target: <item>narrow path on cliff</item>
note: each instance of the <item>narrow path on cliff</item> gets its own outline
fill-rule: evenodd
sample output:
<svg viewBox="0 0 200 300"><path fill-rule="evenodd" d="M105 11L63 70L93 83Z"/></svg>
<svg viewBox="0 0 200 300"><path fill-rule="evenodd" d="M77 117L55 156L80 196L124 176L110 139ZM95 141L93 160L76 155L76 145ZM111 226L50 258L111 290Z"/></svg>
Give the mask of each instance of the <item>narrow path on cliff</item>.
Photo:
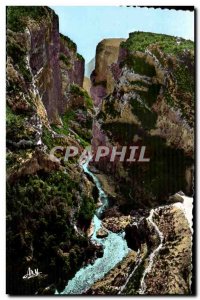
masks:
<svg viewBox="0 0 200 300"><path fill-rule="evenodd" d="M100 217L102 213L108 205L108 197L102 189L100 183L98 179L88 168L89 159L82 165L84 172L92 177L97 187L99 192L99 196L102 204L96 211L92 221L94 230L91 239L95 243L97 243L102 245L104 249L104 253L102 257L96 259L94 263L80 269L71 280L69 280L64 290L61 294L69 294L78 295L82 294L88 290L97 280L101 279L113 268L127 255L130 250L124 237L124 233L119 234L108 231L108 236L104 238L96 238L97 231L101 228L102 224Z"/></svg>
<svg viewBox="0 0 200 300"><path fill-rule="evenodd" d="M145 278L147 274L151 271L153 264L155 256L156 256L162 247L164 238L163 234L159 229L158 227L153 220L153 216L156 210L157 209L151 209L149 217L147 219L153 226L155 230L159 237L160 241L160 242L157 248L155 248L153 252L149 255L149 263L147 267L144 271L141 279L140 288L138 292L140 294L145 294L146 289Z"/></svg>
<svg viewBox="0 0 200 300"><path fill-rule="evenodd" d="M145 294L146 289L145 278L148 272L149 273L150 272L153 265L154 259L157 254L162 247L164 238L163 233L159 230L158 226L154 223L153 218L154 213L158 208L154 209L151 209L150 213L147 219L147 220L153 227L158 235L160 242L157 248L155 248L148 258L148 264L143 273L140 282L140 287L138 291L139 294ZM120 288L119 295L125 290L129 282L134 276L135 273L140 265L143 261L143 260L140 256L140 251L139 249L137 255L136 259L135 266L133 270L129 275L126 280L125 284Z"/></svg>

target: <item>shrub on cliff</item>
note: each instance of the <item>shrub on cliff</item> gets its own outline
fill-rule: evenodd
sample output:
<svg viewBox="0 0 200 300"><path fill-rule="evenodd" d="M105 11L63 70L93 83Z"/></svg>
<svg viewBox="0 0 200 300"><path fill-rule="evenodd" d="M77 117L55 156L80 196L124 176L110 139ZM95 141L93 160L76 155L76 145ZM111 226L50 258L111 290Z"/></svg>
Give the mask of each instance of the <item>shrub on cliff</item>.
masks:
<svg viewBox="0 0 200 300"><path fill-rule="evenodd" d="M38 6L8 6L7 9L7 28L11 30L16 32L21 31L19 32L24 31L25 27L25 21L27 17L34 18L32 19L38 20L43 17L47 14L47 9L46 7Z"/></svg>
<svg viewBox="0 0 200 300"><path fill-rule="evenodd" d="M185 40L181 38L180 37L177 41L177 37L161 34L152 33L148 32L141 32L137 31L139 32L134 32L129 34L129 38L124 42L121 43L121 47L128 49L130 51L140 51L144 52L149 45L156 44L166 53L173 54L177 54L182 53L184 49L188 49L192 51L194 51L194 44L193 42L189 40Z"/></svg>
<svg viewBox="0 0 200 300"><path fill-rule="evenodd" d="M68 37L63 35L63 34L60 33L60 36L62 40L66 42L68 47L69 47L69 49L74 51L75 53L77 49L77 48L76 44Z"/></svg>
<svg viewBox="0 0 200 300"><path fill-rule="evenodd" d="M80 222L86 226L88 226L94 214L95 210L95 204L93 198L85 197L82 202L79 213L79 216Z"/></svg>
<svg viewBox="0 0 200 300"><path fill-rule="evenodd" d="M75 272L81 265L85 257L85 253L80 249L83 247L88 248L87 238L79 236L77 237L72 224L70 220L72 211L77 209L76 198L76 193L82 194L76 181L71 179L69 175L59 171L48 174L44 173L27 176L17 181L15 185L7 184L7 261L8 271L11 275L13 268L17 273L15 280L19 285L14 287L8 284L10 293L22 292L23 288L23 282L22 277L29 266L37 268L44 274L48 274L48 283L57 283L57 288L63 289L66 282ZM82 220L89 222L89 218L91 218L94 212L94 204L93 199L86 198L83 193L83 202L81 206L80 213Z"/></svg>

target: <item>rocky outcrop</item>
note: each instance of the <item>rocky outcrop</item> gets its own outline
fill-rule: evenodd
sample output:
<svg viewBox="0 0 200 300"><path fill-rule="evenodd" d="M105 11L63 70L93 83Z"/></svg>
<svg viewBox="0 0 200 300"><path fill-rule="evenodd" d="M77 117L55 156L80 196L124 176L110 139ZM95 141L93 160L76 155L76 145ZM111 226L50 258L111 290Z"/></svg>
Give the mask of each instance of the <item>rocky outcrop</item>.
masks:
<svg viewBox="0 0 200 300"><path fill-rule="evenodd" d="M116 295L119 293L121 286L126 283L127 277L128 275L135 266L136 256L137 258L137 253L134 251L130 251L130 253L125 257L121 263L120 263L106 275L103 279L96 282L86 293L88 295Z"/></svg>
<svg viewBox="0 0 200 300"><path fill-rule="evenodd" d="M163 246L160 251L154 262L151 272L147 274L145 282L146 282L146 294L152 295L159 294L163 295L167 294L171 295L178 294L191 294L191 274L192 265L191 256L192 244L190 228L184 214L183 210L175 206L170 206L165 209L160 209L159 216L156 216L156 224L158 224L159 228L163 233L165 238Z"/></svg>
<svg viewBox="0 0 200 300"><path fill-rule="evenodd" d="M70 92L70 84L75 84L81 87L83 86L84 74L84 59L81 55L77 54L77 49L76 44L72 42L69 38L64 36L60 33L60 44L59 61L61 73L62 87L61 91L62 97L62 112L64 112L69 109L73 107L79 107L84 104L73 100L75 99L74 98Z"/></svg>
<svg viewBox="0 0 200 300"><path fill-rule="evenodd" d="M105 228L100 228L97 232L96 236L98 237L96 238L104 238L108 236L108 234L107 230L103 229Z"/></svg>
<svg viewBox="0 0 200 300"><path fill-rule="evenodd" d="M121 42L126 40L124 39L117 39L112 38L114 39L105 39L102 41L97 45L95 63L95 69L91 75L92 86L91 91L91 95L93 99L96 106L99 106L101 103L101 99L108 94L113 92L114 84L113 76L111 70L111 65L117 61L119 53L119 47Z"/></svg>
<svg viewBox="0 0 200 300"><path fill-rule="evenodd" d="M93 295L136 295L140 294L151 295L191 294L191 249L192 245L190 227L182 207L176 204L155 208L153 215L153 221L164 236L161 246L153 257L152 254L159 246L161 242L154 225L150 222L149 217L144 218L137 215L117 218L119 223L115 224L116 218L113 219L109 218L103 221L104 226L110 230L116 232L116 224L119 230L125 230L126 234L125 237L131 250L127 257L121 262L102 279L98 281L88 290L86 294ZM141 289L143 278L145 283L145 290ZM113 226L109 225L113 220ZM149 262L153 259L153 263ZM144 273L146 269L148 272Z"/></svg>
<svg viewBox="0 0 200 300"><path fill-rule="evenodd" d="M50 123L59 123L59 115L65 112L70 106L69 102L73 102L72 98L70 95L70 84L77 84L82 88L84 73L84 60L77 52L76 45L69 38L64 36L59 33L59 28L58 17L53 11L46 7L43 7L38 9L43 17L39 19L35 18L31 18L31 11L27 12L20 12L18 7L19 14L24 14L23 19L22 29L17 31L12 24L12 20L14 13L10 11L10 18L11 22L8 22L7 49L8 56L12 57L13 60L17 59L15 52L18 50L20 62L18 65L20 72L23 72L27 80L26 86L31 81L31 77L33 77L35 86L38 90L48 115ZM37 17L38 12L34 11ZM16 60L13 64L17 64Z"/></svg>
<svg viewBox="0 0 200 300"><path fill-rule="evenodd" d="M124 146L137 146L135 157L139 157L141 146L146 146L146 157L150 158L150 162L142 163L133 163L120 162L118 158L113 162L109 162L109 157L100 159L100 162L95 164L97 168L113 178L118 188L117 194L121 200L124 196L124 201L119 200L118 204L124 207L124 212L129 213L130 209L138 208L153 207L160 204L162 198L162 203L166 203L168 197L181 189L190 196L193 192L193 163L194 141L194 47L193 42L164 35L140 32L131 33L127 41L121 43L117 62L105 67L106 59L103 63L105 70L109 69L113 82L111 91L104 91L95 103L102 106L93 127L93 137L92 141L94 152L100 144L111 148L116 145L119 151ZM105 71L104 84L107 87L107 80L110 82ZM96 59L100 65L103 59L100 54ZM102 79L95 70L94 78Z"/></svg>
<svg viewBox="0 0 200 300"><path fill-rule="evenodd" d="M151 267L144 278L145 286L145 290L142 292L148 295L156 295L160 294L164 295L177 294L190 294L191 292L191 250L192 245L191 234L188 222L183 210L179 206L173 205L169 205L169 206L158 208L154 214L154 221L164 236L162 246L155 256ZM124 290L123 294L130 295L140 292L141 294L141 280L144 273L140 273L139 282L139 290L136 289L135 277L132 276ZM155 244L147 243L148 248L151 249L148 253L153 251L159 244L159 239ZM142 265L148 266L149 261L148 254L143 260ZM156 239L152 235L151 230L149 237L151 242ZM146 233L137 240L142 241L147 234ZM131 233L135 236L135 228Z"/></svg>
<svg viewBox="0 0 200 300"><path fill-rule="evenodd" d="M107 229L115 233L121 232L125 230L129 224L130 225L133 221L134 219L129 214L129 216L107 217L106 216L103 220L103 226Z"/></svg>
<svg viewBox="0 0 200 300"><path fill-rule="evenodd" d="M30 175L31 174L35 174L39 171L43 171L47 173L58 170L62 169L60 162L56 157L46 154L40 150L35 149L37 150L36 151L32 153L30 152L29 156L27 159L25 158L20 162L21 166L16 170L11 169L10 171L8 170L7 174L7 178L8 182L14 182L22 176Z"/></svg>
<svg viewBox="0 0 200 300"><path fill-rule="evenodd" d="M32 69L33 76L35 76L35 82L42 97L41 97L48 114L50 122L57 122L59 113L62 111L61 88L61 77L59 65L59 54L60 50L59 39L58 17L53 11L48 10L46 18L42 23L32 20L28 21L26 32L29 44L29 48L27 50L27 56L29 56L31 71Z"/></svg>

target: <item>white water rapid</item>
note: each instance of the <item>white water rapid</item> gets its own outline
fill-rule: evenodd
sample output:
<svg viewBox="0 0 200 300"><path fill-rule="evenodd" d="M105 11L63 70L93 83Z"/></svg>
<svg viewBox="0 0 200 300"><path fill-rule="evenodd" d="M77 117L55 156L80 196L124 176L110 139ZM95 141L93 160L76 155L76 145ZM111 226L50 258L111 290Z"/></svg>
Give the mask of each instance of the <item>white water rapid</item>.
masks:
<svg viewBox="0 0 200 300"><path fill-rule="evenodd" d="M102 222L99 217L108 205L108 197L102 189L100 183L98 179L88 168L89 159L82 165L84 172L91 176L99 191L99 196L102 203L102 206L96 209L96 212L92 220L94 228L94 231L91 237L92 241L102 245L104 252L103 257L96 259L94 263L80 269L71 280L69 280L65 288L61 294L68 294L79 295L88 290L97 280L101 279L113 268L127 255L130 250L128 247L123 233L119 233L119 234L108 231L108 236L102 239L96 237L96 233L102 227ZM58 292L55 293L58 294Z"/></svg>

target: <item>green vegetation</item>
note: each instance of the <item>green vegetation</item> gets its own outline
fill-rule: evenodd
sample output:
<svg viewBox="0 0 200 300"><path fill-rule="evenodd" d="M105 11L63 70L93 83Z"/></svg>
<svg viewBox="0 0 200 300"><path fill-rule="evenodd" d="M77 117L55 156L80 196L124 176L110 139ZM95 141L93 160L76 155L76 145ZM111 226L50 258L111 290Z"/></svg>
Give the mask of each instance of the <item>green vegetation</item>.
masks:
<svg viewBox="0 0 200 300"><path fill-rule="evenodd" d="M82 224L89 225L92 218L95 212L96 206L93 198L85 197L82 202L79 213L79 218Z"/></svg>
<svg viewBox="0 0 200 300"><path fill-rule="evenodd" d="M76 138L83 147L85 147L89 145L91 138L91 134L89 130L91 130L92 126L92 119L87 117L87 115L85 111L82 111L82 114L86 114L85 116L86 118L86 122L74 128L70 122L73 121L77 122L78 124L79 125L79 123L77 119L77 111L73 111L71 110L62 115L61 118L63 125L62 127L57 127L56 125L52 125L52 129L57 133L63 135L68 135L70 132L70 128L72 129L74 133ZM45 138L45 143L49 145L49 149L53 147L50 147L54 144L50 135L50 133L48 133L46 140Z"/></svg>
<svg viewBox="0 0 200 300"><path fill-rule="evenodd" d="M51 132L45 127L43 127L42 140L43 142L47 147L50 151L54 146L56 146L56 142L53 138Z"/></svg>
<svg viewBox="0 0 200 300"><path fill-rule="evenodd" d="M24 31L26 27L26 23L27 17L29 17L35 20L40 20L46 16L49 9L45 7L41 6L8 6L7 9L7 28L13 31L18 32L22 32Z"/></svg>
<svg viewBox="0 0 200 300"><path fill-rule="evenodd" d="M77 53L77 56L78 60L83 61L85 61L84 58L81 54Z"/></svg>
<svg viewBox="0 0 200 300"><path fill-rule="evenodd" d="M25 81L31 82L32 78L30 71L27 69L26 54L26 50L21 47L16 43L8 43L7 46L7 55L9 56L13 59L13 63L16 67L17 66Z"/></svg>
<svg viewBox="0 0 200 300"><path fill-rule="evenodd" d="M13 59L13 63L15 64L22 59L23 59L26 54L26 50L21 47L16 43L9 43L8 41L6 51L8 56L9 56Z"/></svg>
<svg viewBox="0 0 200 300"><path fill-rule="evenodd" d="M12 279L12 271L15 270L15 284L13 287L12 282L8 282L8 290L13 294L25 292L29 294L30 290L25 289L24 282L22 276L29 266L33 268L39 267L39 270L44 274L48 274L44 287L51 283L55 283L58 290L62 290L67 282L75 273L85 259L93 254L94 249L88 248L89 245L86 237L76 234L70 221L71 209L77 209L77 202L82 198L83 203L87 208L87 212L81 205L80 215L81 217L80 222L86 219L89 223L89 217L93 215L94 209L93 199L88 199L84 194L81 186L78 181L73 179L67 174L61 171L57 171L50 173L41 173L37 175L31 175L23 177L14 184L7 184L7 270L8 274ZM31 263L24 258L29 256L32 255ZM34 249L33 254L31 254L32 249ZM34 292L35 286L32 286Z"/></svg>
<svg viewBox="0 0 200 300"><path fill-rule="evenodd" d="M173 107L175 105L174 100L168 90L166 89L164 93L164 96L166 101L169 106Z"/></svg>
<svg viewBox="0 0 200 300"><path fill-rule="evenodd" d="M134 115L136 115L141 122L143 128L148 130L154 128L156 124L157 118L157 114L146 107L145 105L134 99L131 102L132 107L132 111Z"/></svg>
<svg viewBox="0 0 200 300"><path fill-rule="evenodd" d="M34 133L28 132L25 125L25 116L12 111L12 109L8 106L6 106L6 136L7 140L12 140L13 142L17 142L22 139L26 139L30 140L31 139L34 137Z"/></svg>
<svg viewBox="0 0 200 300"><path fill-rule="evenodd" d="M77 51L77 47L75 43L68 37L63 35L63 34L60 33L60 36L63 41L66 42L69 49L75 52Z"/></svg>
<svg viewBox="0 0 200 300"><path fill-rule="evenodd" d="M190 69L189 68L188 64L180 63L178 64L177 64L173 71L174 82L175 81L177 85L177 90L176 94L174 98L172 97L167 89L165 89L164 94L166 101L169 105L177 108L181 110L182 116L187 120L191 127L194 127L193 120L194 100L195 102L194 95L195 88L194 79L194 75Z"/></svg>
<svg viewBox="0 0 200 300"><path fill-rule="evenodd" d="M130 69L134 70L135 73L152 77L156 75L155 67L146 62L143 57L139 57L129 54L125 60L123 61L123 65L126 64Z"/></svg>
<svg viewBox="0 0 200 300"><path fill-rule="evenodd" d="M85 97L87 94L87 92L82 88L78 85L76 84L71 84L70 87L70 92L75 95Z"/></svg>
<svg viewBox="0 0 200 300"><path fill-rule="evenodd" d="M120 116L120 112L116 110L114 105L116 100L114 98L110 97L109 99L105 99L104 102L104 106L106 115L109 115L113 117L114 118Z"/></svg>
<svg viewBox="0 0 200 300"><path fill-rule="evenodd" d="M8 129L15 126L15 127L19 127L19 128L23 127L24 118L20 115L17 114L13 112L11 108L8 106L6 106L6 124Z"/></svg>
<svg viewBox="0 0 200 300"><path fill-rule="evenodd" d="M129 37L126 41L121 43L121 47L128 49L130 51L142 51L142 52L151 45L154 44L158 45L160 49L164 51L167 54L175 54L173 55L180 54L185 49L187 49L191 51L194 51L194 42L180 38L179 37L180 44L177 44L177 38L173 36L166 35L147 32L132 32L134 33L130 33Z"/></svg>
<svg viewBox="0 0 200 300"><path fill-rule="evenodd" d="M180 91L187 92L191 93L192 96L194 93L195 88L194 83L194 74L192 74L190 70L189 70L187 65L183 64L179 64L175 69L174 72L175 80L176 78L178 85L178 89L179 87Z"/></svg>
<svg viewBox="0 0 200 300"><path fill-rule="evenodd" d="M61 116L61 118L63 125L62 127L57 127L56 125L52 125L52 129L59 134L61 134L68 135L69 133L70 121L74 120L75 116L75 112L71 110L65 113L65 114Z"/></svg>
<svg viewBox="0 0 200 300"><path fill-rule="evenodd" d="M157 84L153 84L148 87L148 91L137 91L137 92L140 96L141 98L148 107L152 107L152 106L156 101L160 91L161 85Z"/></svg>
<svg viewBox="0 0 200 300"><path fill-rule="evenodd" d="M70 61L69 56L68 58L65 54L61 53L60 54L59 59L64 62L67 66L70 66Z"/></svg>
<svg viewBox="0 0 200 300"><path fill-rule="evenodd" d="M22 74L23 77L26 82L30 82L32 81L32 77L30 72L28 68L27 70L27 65L25 57L19 61L18 64L19 69L21 74Z"/></svg>
<svg viewBox="0 0 200 300"><path fill-rule="evenodd" d="M129 123L113 122L111 123L103 123L102 125L102 129L106 131L107 131L107 133L115 142L124 143L124 145L128 145L128 144L133 142L134 135L136 134L137 126Z"/></svg>
<svg viewBox="0 0 200 300"><path fill-rule="evenodd" d="M87 109L92 109L93 107L93 102L92 98L88 95L87 91L82 88L79 86L75 84L71 84L70 87L70 93L74 94L75 96L79 96L83 97L84 101L84 103Z"/></svg>
<svg viewBox="0 0 200 300"><path fill-rule="evenodd" d="M86 107L88 108L86 109L93 109L93 101L91 97L90 98L88 94L89 93L85 94L84 98Z"/></svg>
<svg viewBox="0 0 200 300"><path fill-rule="evenodd" d="M8 140L16 141L16 142L21 138L23 137L25 129L23 122L23 118L19 115L16 115L12 113L10 109L9 110L7 109L7 116L6 122L7 136L6 136Z"/></svg>

